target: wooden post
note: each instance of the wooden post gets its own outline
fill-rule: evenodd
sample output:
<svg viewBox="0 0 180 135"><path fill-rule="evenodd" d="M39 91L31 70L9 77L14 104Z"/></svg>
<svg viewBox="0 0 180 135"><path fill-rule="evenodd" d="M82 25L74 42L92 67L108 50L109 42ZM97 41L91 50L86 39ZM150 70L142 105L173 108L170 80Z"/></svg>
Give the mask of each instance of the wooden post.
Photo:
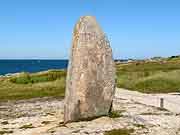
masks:
<svg viewBox="0 0 180 135"><path fill-rule="evenodd" d="M160 98L160 108L164 108L164 99L162 98Z"/></svg>

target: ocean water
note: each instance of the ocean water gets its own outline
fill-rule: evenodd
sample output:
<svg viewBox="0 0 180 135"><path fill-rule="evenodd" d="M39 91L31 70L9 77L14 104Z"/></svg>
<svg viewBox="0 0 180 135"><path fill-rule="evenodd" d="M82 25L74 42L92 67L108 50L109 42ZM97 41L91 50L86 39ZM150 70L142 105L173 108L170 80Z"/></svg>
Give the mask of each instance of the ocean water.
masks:
<svg viewBox="0 0 180 135"><path fill-rule="evenodd" d="M0 60L0 75L3 75L11 73L26 72L35 73L33 72L45 71L51 69L66 69L68 65L68 60Z"/></svg>

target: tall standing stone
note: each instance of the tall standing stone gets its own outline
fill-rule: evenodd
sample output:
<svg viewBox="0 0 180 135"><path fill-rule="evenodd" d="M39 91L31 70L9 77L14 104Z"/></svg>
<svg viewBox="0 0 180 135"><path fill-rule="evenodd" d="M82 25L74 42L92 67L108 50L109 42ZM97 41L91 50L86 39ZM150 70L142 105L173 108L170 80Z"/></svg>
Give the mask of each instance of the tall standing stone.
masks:
<svg viewBox="0 0 180 135"><path fill-rule="evenodd" d="M67 80L65 97L64 116L64 123L71 122L86 119L88 119L108 114L111 108L111 106L115 89L115 73L114 62L112 56L112 50L110 44L102 30L96 21L95 17L89 16L85 16L80 18L79 22L76 25L74 29L72 47L68 70Z"/></svg>

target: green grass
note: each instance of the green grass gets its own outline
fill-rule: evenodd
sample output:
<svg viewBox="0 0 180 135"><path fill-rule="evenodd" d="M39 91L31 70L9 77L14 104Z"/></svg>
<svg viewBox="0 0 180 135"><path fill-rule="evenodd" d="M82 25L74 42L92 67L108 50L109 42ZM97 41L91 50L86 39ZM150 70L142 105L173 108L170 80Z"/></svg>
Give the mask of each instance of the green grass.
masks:
<svg viewBox="0 0 180 135"><path fill-rule="evenodd" d="M134 63L117 65L117 86L121 88L125 88L127 89L134 90L146 93L161 93L176 92L180 92L180 59L174 58L176 59L167 59L162 62L150 62Z"/></svg>
<svg viewBox="0 0 180 135"><path fill-rule="evenodd" d="M121 111L111 111L108 116L111 118L118 118L123 116L122 113L123 112L125 111L123 110Z"/></svg>
<svg viewBox="0 0 180 135"><path fill-rule="evenodd" d="M132 129L117 129L113 130L105 132L105 134L103 135L132 135L130 134L134 132L134 130Z"/></svg>
<svg viewBox="0 0 180 135"><path fill-rule="evenodd" d="M162 59L162 61L150 62L140 62L124 64L116 65L117 87L124 88L131 90L134 90L146 93L161 93L176 92L180 92L180 58L176 57L174 58ZM48 97L64 97L65 89L66 71L62 70L49 70L49 71L37 73L29 74L31 73L21 73L18 75L10 77L0 77L0 102L4 101L13 100L18 100L35 98Z"/></svg>
<svg viewBox="0 0 180 135"><path fill-rule="evenodd" d="M10 78L10 82L17 84L30 84L37 83L41 82L54 81L58 79L61 79L63 76L65 79L66 75L66 72L62 70L50 70L47 72L42 72L33 74L25 73L21 73L20 75Z"/></svg>
<svg viewBox="0 0 180 135"><path fill-rule="evenodd" d="M48 97L64 97L65 89L65 77L66 72L64 71L49 71L40 73L33 74L23 73L15 77L5 78L1 79L0 82L0 101L15 100L19 100L35 98ZM46 82L45 80L44 78L46 78Z"/></svg>

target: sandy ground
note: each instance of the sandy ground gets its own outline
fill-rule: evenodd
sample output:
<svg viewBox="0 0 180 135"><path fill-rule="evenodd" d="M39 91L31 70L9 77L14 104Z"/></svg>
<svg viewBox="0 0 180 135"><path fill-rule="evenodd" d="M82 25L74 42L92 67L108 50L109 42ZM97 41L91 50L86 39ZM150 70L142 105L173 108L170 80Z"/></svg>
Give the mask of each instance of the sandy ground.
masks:
<svg viewBox="0 0 180 135"><path fill-rule="evenodd" d="M28 100L24 101L12 102L4 103L0 103L0 135L6 134L11 135L89 135L103 135L107 131L114 129L126 128L135 130L134 135L180 135L180 107L178 103L180 101L180 97L178 93L168 94L143 94L138 92L130 91L122 89L117 89L113 104L113 111L119 112L120 116L117 118L103 117L90 121L77 122L64 125L62 125L63 119L63 99L52 99L48 98ZM159 109L159 101L162 96L164 99L165 109Z"/></svg>

